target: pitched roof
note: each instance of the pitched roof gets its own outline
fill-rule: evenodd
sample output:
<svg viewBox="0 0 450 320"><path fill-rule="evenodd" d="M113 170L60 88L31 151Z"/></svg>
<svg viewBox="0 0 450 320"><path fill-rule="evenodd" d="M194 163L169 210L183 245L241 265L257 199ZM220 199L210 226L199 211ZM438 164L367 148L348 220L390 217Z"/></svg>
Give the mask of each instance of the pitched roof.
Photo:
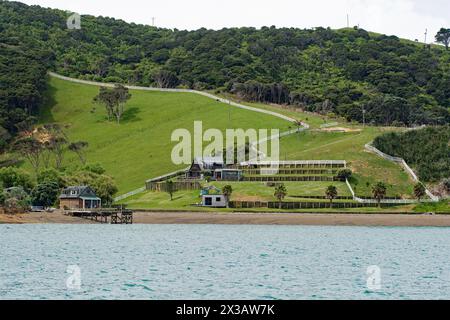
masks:
<svg viewBox="0 0 450 320"><path fill-rule="evenodd" d="M196 157L193 162L194 164L198 164L201 168L202 170L211 168L215 165L223 166L224 165L224 161L222 156L216 156L214 157Z"/></svg>
<svg viewBox="0 0 450 320"><path fill-rule="evenodd" d="M101 200L96 195L92 188L88 186L69 186L63 190L60 196L60 198L66 198L64 199L70 198L74 199L81 198L96 199Z"/></svg>

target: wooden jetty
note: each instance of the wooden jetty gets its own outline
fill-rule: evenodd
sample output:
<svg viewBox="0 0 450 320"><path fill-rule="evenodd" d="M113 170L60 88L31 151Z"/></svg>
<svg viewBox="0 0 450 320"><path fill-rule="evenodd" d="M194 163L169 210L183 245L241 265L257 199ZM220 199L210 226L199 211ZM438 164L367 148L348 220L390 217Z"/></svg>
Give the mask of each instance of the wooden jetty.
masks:
<svg viewBox="0 0 450 320"><path fill-rule="evenodd" d="M115 208L87 209L76 209L65 211L69 216L78 217L101 223L110 224L133 224L133 211L125 209L124 207L117 207Z"/></svg>

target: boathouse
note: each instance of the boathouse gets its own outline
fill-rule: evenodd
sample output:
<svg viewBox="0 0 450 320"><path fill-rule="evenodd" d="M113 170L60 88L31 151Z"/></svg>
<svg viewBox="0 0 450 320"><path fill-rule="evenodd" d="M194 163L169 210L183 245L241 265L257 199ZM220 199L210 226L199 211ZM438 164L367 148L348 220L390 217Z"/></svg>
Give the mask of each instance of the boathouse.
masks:
<svg viewBox="0 0 450 320"><path fill-rule="evenodd" d="M71 186L63 190L59 198L60 202L60 209L66 209L70 210L79 209L95 209L101 207L101 200L89 186Z"/></svg>

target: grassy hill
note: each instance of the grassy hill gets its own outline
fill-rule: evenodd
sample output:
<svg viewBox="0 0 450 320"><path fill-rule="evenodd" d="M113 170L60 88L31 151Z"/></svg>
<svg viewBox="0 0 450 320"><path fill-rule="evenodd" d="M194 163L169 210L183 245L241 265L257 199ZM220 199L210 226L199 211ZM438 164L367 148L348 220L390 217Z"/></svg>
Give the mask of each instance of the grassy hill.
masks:
<svg viewBox="0 0 450 320"><path fill-rule="evenodd" d="M171 150L176 143L171 142L171 135L174 129L185 128L193 132L193 123L197 120L203 121L204 130L211 128L223 130L227 128L268 128L280 128L286 130L290 123L279 118L233 107L196 94L136 91L131 91L132 99L128 102L123 120L120 125L107 121L105 112L102 108L92 112L93 107L92 100L99 90L96 86L84 85L51 78L47 95L47 101L40 118L41 123L55 122L68 125L67 133L71 141L83 140L89 142L87 157L89 163L101 163L110 175L114 176L121 194L143 186L145 180L185 167L177 167L171 163ZM67 151L66 166L73 166L79 163L75 155Z"/></svg>
<svg viewBox="0 0 450 320"><path fill-rule="evenodd" d="M55 122L67 125L67 133L71 141L82 140L89 142L87 157L89 163L101 163L118 184L120 194L127 192L142 186L145 180L160 175L186 167L173 165L170 158L172 148L175 144L170 141L171 132L178 128L186 128L192 132L194 120L203 120L205 129L214 127L223 130L227 128L275 128L287 130L291 123L275 117L233 107L195 94L138 91L132 91L133 96L127 106L127 111L120 125L106 120L105 110L99 109L92 113L92 98L98 93L98 87L51 78L47 95L47 101L40 118L41 123ZM278 112L296 119L300 119L311 124L311 130L281 139L281 159L298 160L322 160L326 159L347 160L355 174L351 182L359 196L370 196L372 183L383 181L388 184L388 196L397 196L412 197L412 182L407 175L400 167L363 150L364 145L383 132L397 130L390 128L367 127L363 128L339 118L331 119L314 114L281 108L275 105L251 104L251 106ZM339 126L358 131L343 133L327 132L320 129L320 124L337 122ZM323 186L319 187L300 183L296 188L303 189L302 194L323 195ZM66 152L65 166L71 167L79 164L76 155ZM236 195L253 196L250 188L238 188ZM260 190L261 197L273 195L266 190ZM342 194L346 194L346 189L339 186Z"/></svg>

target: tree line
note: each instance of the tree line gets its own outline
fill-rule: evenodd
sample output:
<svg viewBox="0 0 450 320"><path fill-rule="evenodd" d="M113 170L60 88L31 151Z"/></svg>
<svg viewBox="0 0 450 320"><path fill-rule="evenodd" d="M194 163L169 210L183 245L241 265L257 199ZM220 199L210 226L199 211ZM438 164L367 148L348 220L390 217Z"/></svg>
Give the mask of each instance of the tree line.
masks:
<svg viewBox="0 0 450 320"><path fill-rule="evenodd" d="M306 29L267 27L260 28L233 28L218 30L201 29L193 31L165 29L130 23L111 18L82 16L80 30L68 30L66 24L68 14L64 11L25 5L17 2L0 1L0 30L1 68L8 68L2 74L2 90L6 90L8 99L2 98L1 112L9 120L1 122L0 137L15 133L16 128L27 124L42 99L42 88L45 84L45 71L49 68L64 75L89 80L167 88L175 87L232 92L244 99L253 101L286 104L308 111L337 114L351 120L382 125L446 124L450 122L450 73L450 54L448 50L449 28L440 30L435 39L445 46L427 46L390 36L372 34L360 28L333 30L324 28Z"/></svg>
<svg viewBox="0 0 450 320"><path fill-rule="evenodd" d="M450 126L444 126L440 127L429 127L418 130L413 130L402 133L390 132L375 138L373 143L374 147L389 155L403 158L417 173L421 181L428 182L437 182L450 177Z"/></svg>

